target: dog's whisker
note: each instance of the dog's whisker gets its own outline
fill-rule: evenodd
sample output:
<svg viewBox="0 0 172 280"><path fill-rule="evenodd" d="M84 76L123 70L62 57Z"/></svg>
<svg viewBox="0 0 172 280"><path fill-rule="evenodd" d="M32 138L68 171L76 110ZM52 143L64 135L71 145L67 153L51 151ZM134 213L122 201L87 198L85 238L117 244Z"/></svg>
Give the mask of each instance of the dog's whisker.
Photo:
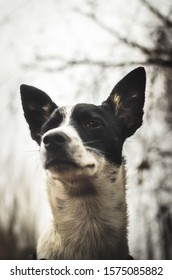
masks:
<svg viewBox="0 0 172 280"><path fill-rule="evenodd" d="M135 140L127 140L129 139L125 140L125 142L130 143L139 143L139 141Z"/></svg>
<svg viewBox="0 0 172 280"><path fill-rule="evenodd" d="M96 140L83 142L84 146L86 144L87 145L88 144L100 142L100 139Z"/></svg>
<svg viewBox="0 0 172 280"><path fill-rule="evenodd" d="M36 153L40 151L38 150L26 150L23 152L28 153Z"/></svg>
<svg viewBox="0 0 172 280"><path fill-rule="evenodd" d="M93 151L100 154L108 155L112 154L110 152L106 152L99 149L90 147L89 146L87 147L86 145L86 149L89 150Z"/></svg>
<svg viewBox="0 0 172 280"><path fill-rule="evenodd" d="M116 141L120 141L119 140L118 138L113 138L115 137L111 138Z"/></svg>

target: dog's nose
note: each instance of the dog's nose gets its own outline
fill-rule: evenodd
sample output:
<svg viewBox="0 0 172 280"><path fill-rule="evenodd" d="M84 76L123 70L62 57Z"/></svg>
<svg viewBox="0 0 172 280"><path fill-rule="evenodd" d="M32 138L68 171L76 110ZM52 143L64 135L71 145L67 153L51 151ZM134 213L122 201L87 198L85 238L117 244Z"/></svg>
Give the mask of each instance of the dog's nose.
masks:
<svg viewBox="0 0 172 280"><path fill-rule="evenodd" d="M47 150L50 149L64 145L71 140L70 139L66 134L65 134L61 132L60 133L50 134L46 135L43 139L43 141L44 145Z"/></svg>

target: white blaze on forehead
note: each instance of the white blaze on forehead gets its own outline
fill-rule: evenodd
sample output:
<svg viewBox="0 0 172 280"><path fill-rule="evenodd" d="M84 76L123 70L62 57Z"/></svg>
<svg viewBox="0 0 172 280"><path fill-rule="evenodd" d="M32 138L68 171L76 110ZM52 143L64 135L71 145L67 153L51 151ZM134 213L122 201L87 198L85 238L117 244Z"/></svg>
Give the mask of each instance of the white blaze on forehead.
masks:
<svg viewBox="0 0 172 280"><path fill-rule="evenodd" d="M66 106L58 109L60 113L61 115L62 113L62 120L61 124L57 127L50 129L43 135L43 139L46 135L50 135L55 133L62 132L66 133L69 137L79 137L78 133L77 132L74 127L70 124L72 111L73 111L73 107L71 106Z"/></svg>
<svg viewBox="0 0 172 280"><path fill-rule="evenodd" d="M59 110L59 111L63 116L63 120L60 126L68 126L70 122L71 118L72 110L73 112L73 107L71 106L64 106L66 107L61 107Z"/></svg>

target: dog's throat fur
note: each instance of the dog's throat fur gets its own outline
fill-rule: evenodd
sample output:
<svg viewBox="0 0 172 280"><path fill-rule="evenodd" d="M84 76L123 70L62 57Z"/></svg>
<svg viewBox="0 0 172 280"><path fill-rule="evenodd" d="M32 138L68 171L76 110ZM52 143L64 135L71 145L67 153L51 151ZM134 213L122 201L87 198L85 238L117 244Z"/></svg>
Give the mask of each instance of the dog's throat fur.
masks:
<svg viewBox="0 0 172 280"><path fill-rule="evenodd" d="M53 220L51 225L48 230L44 233L39 241L37 251L38 259L124 259L128 256L127 233L127 221L125 197L125 182L124 165L118 168L108 164L100 180L100 174L89 180L81 180L73 182L62 181L58 180L54 181L50 176L47 183L49 199L53 215ZM111 177L116 177L115 182L112 182Z"/></svg>

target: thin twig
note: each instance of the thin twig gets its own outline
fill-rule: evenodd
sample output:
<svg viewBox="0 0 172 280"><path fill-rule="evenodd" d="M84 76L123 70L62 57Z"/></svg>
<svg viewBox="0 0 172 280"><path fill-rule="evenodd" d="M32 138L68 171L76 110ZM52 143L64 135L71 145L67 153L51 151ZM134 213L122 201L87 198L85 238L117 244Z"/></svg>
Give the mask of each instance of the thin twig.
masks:
<svg viewBox="0 0 172 280"><path fill-rule="evenodd" d="M169 18L166 17L161 13L146 0L140 0L152 13L164 23L166 27L172 27L172 23Z"/></svg>
<svg viewBox="0 0 172 280"><path fill-rule="evenodd" d="M77 8L74 8L73 11L77 12L77 13L82 15L93 21L95 23L100 27L106 31L114 37L115 37L120 41L125 44L131 47L136 48L143 52L144 54L149 55L153 52L147 48L146 47L141 45L136 42L130 40L122 36L116 31L101 21L94 15L90 13L86 13Z"/></svg>

